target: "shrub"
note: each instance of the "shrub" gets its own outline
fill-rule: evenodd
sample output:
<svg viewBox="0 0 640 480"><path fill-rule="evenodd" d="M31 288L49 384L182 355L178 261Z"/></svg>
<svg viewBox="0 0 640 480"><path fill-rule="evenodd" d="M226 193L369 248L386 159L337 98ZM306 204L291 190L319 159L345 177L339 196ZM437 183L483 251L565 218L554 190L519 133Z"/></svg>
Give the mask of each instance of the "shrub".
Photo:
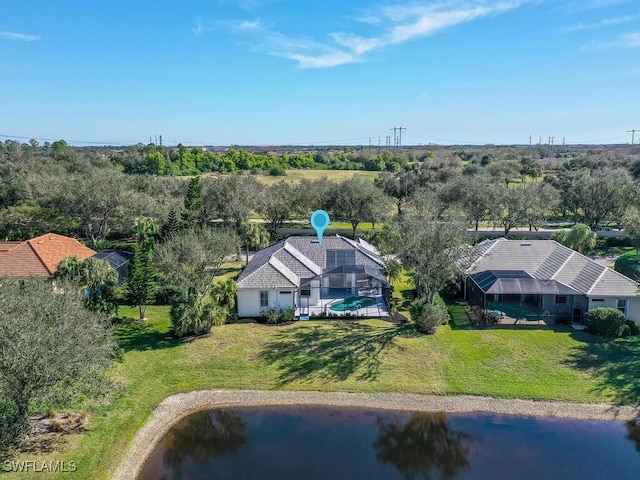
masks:
<svg viewBox="0 0 640 480"><path fill-rule="evenodd" d="M409 309L412 320L417 331L422 333L431 334L435 333L438 326L448 323L449 315L447 309L440 305L432 305L423 299L412 302Z"/></svg>
<svg viewBox="0 0 640 480"><path fill-rule="evenodd" d="M626 338L630 336L631 334L631 330L630 328L626 323L622 328L619 336L623 338Z"/></svg>
<svg viewBox="0 0 640 480"><path fill-rule="evenodd" d="M290 307L282 311L278 310L280 309L271 308L265 313L267 324L279 324L291 321L294 319L295 309Z"/></svg>
<svg viewBox="0 0 640 480"><path fill-rule="evenodd" d="M279 165L275 165L270 169L269 174L272 176L286 176L287 174L286 170L284 166L277 164Z"/></svg>
<svg viewBox="0 0 640 480"><path fill-rule="evenodd" d="M629 328L631 336L635 336L640 335L640 326L635 322L631 320L626 320L626 324Z"/></svg>
<svg viewBox="0 0 640 480"><path fill-rule="evenodd" d="M626 324L626 318L622 312L614 308L607 308L601 307L588 311L586 317L586 321L588 329L591 333L607 338L614 338L618 337L622 334L623 328Z"/></svg>

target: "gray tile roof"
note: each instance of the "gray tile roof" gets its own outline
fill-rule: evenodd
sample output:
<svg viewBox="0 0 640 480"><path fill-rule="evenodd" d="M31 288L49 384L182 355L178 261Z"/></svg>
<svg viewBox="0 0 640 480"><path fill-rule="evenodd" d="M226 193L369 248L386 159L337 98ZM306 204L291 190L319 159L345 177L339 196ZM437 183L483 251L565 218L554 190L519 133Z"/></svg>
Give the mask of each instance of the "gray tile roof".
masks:
<svg viewBox="0 0 640 480"><path fill-rule="evenodd" d="M510 270L524 271L539 280L552 280L586 295L595 296L640 296L640 285L623 275L597 263L582 255L552 240L531 240L525 241L501 239L483 241L476 246L475 259L465 273L470 275L493 270L503 271Z"/></svg>
<svg viewBox="0 0 640 480"><path fill-rule="evenodd" d="M298 287L301 279L314 277L326 269L326 250L356 250L356 265L370 267L378 270L385 266L381 258L370 245L350 240L338 235L323 238L323 243L319 244L316 237L306 236L293 236L257 252L249 263L241 273L238 279L238 288L277 288L281 286L291 286L292 282ZM276 280L273 271L280 272L280 277ZM269 281L287 283L285 285L273 283L269 284Z"/></svg>
<svg viewBox="0 0 640 480"><path fill-rule="evenodd" d="M238 288L252 288L256 289L260 288L267 289L282 288L286 287L290 288L298 285L293 282L282 273L274 266L270 263L266 263L242 279L238 281Z"/></svg>

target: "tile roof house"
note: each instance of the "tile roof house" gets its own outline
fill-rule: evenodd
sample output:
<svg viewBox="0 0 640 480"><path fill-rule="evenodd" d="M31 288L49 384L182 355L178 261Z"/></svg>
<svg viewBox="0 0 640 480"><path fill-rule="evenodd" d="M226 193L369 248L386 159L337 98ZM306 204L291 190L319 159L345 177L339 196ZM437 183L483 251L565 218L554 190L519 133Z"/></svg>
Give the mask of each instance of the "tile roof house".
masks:
<svg viewBox="0 0 640 480"><path fill-rule="evenodd" d="M463 286L469 303L484 308L518 312L525 317L543 317L563 323L583 323L586 311L597 307L610 307L619 309L630 319L640 323L640 285L631 279L611 269L601 265L581 254L552 240L509 240L502 238L482 242L476 246L470 259L470 265L464 272Z"/></svg>
<svg viewBox="0 0 640 480"><path fill-rule="evenodd" d="M293 236L257 252L238 277L238 316L243 317L259 317L272 308L283 310L292 306L298 315L304 317L310 314L345 313L362 316L381 316L388 315L389 286L382 271L384 267L383 260L373 246L361 240L355 241L337 235L333 237L325 237L320 245L316 237L306 236Z"/></svg>
<svg viewBox="0 0 640 480"><path fill-rule="evenodd" d="M83 260L96 254L95 251L83 245L75 239L52 233L48 233L32 239L20 242L0 242L0 276L8 276L22 278L34 276L49 276L56 272L58 263L67 256L74 255L80 256Z"/></svg>

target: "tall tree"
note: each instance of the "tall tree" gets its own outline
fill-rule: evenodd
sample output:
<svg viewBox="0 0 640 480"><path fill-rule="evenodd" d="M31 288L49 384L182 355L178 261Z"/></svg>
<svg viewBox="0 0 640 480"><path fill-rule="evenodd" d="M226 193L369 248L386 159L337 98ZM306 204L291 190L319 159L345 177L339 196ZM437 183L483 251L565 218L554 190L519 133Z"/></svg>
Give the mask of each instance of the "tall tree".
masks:
<svg viewBox="0 0 640 480"><path fill-rule="evenodd" d="M29 431L28 424L29 406L36 399L49 405L62 405L71 400L77 400L84 395L92 395L103 391L108 384L105 372L115 354L116 347L108 318L99 312L88 312L83 306L81 295L72 288L66 289L64 295L55 293L48 282L40 280L27 280L21 283L5 279L0 291L0 399L16 412L4 421L11 421L11 426L3 422L0 430L0 448L16 442Z"/></svg>
<svg viewBox="0 0 640 480"><path fill-rule="evenodd" d="M460 263L465 255L465 250L461 248L466 230L464 221L451 218L444 220L438 219L434 212L421 211L402 215L391 226L398 238L397 253L405 267L413 269L418 286L417 291L419 296L426 298L430 304L434 304L435 296L458 272L461 267Z"/></svg>
<svg viewBox="0 0 640 480"><path fill-rule="evenodd" d="M215 277L226 257L237 253L240 243L239 238L233 233L225 231L216 231L206 228L201 230L187 232L181 235L174 235L156 248L156 263L160 271L164 273L167 280L182 292L180 298L172 307L171 316L175 334L180 336L206 333L221 317L221 312L210 296Z"/></svg>
<svg viewBox="0 0 640 480"><path fill-rule="evenodd" d="M375 187L372 182L354 176L350 179L335 185L333 192L329 201L329 209L333 216L334 220L344 220L351 224L352 228L352 237L355 239L358 225L362 222L376 222L380 221L386 217L389 211L390 205L390 201L386 194L385 194Z"/></svg>
<svg viewBox="0 0 640 480"><path fill-rule="evenodd" d="M469 220L473 223L476 231L478 230L480 222L487 218L491 212L496 210L497 198L497 190L491 178L485 175L475 175L473 176L463 176L458 180L459 188L459 196L457 201L461 209Z"/></svg>
<svg viewBox="0 0 640 480"><path fill-rule="evenodd" d="M414 192L417 186L417 174L413 171L407 171L396 174L386 172L380 174L375 181L375 185L383 191L387 195L392 198L396 206L398 215L402 215L404 207Z"/></svg>
<svg viewBox="0 0 640 480"><path fill-rule="evenodd" d="M208 215L214 215L222 220L228 225L233 224L237 231L243 222L248 221L251 211L256 209L263 187L253 176L243 175L229 175L212 180L208 179L203 192L203 206Z"/></svg>
<svg viewBox="0 0 640 480"><path fill-rule="evenodd" d="M527 192L523 187L507 188L506 186L496 185L496 192L498 200L497 205L498 210L495 212L494 217L503 228L505 237L508 236L511 229L525 222L528 202Z"/></svg>
<svg viewBox="0 0 640 480"><path fill-rule="evenodd" d="M285 181L281 181L265 188L258 203L257 210L267 221L269 230L273 235L277 235L277 228L283 225L285 221L289 220L293 212L296 207L298 190L290 183Z"/></svg>
<svg viewBox="0 0 640 480"><path fill-rule="evenodd" d="M157 230L155 223L150 219L144 217L136 221L136 244L134 248L134 254L129 267L129 278L126 284L126 297L130 304L138 307L140 320L144 320L147 305L153 302L159 289L157 274L153 261L153 255L155 244L153 237Z"/></svg>
<svg viewBox="0 0 640 480"><path fill-rule="evenodd" d="M201 213L203 208L202 187L200 181L200 177L194 177L190 180L184 200L184 209L181 215L182 219L183 229L189 229L197 226L202 227Z"/></svg>

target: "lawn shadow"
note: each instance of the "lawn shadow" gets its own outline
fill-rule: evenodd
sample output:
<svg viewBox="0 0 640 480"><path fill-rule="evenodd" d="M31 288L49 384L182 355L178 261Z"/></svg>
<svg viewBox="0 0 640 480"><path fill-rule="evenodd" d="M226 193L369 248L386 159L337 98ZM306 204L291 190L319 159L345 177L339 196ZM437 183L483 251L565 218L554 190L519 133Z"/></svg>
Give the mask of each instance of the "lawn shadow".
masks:
<svg viewBox="0 0 640 480"><path fill-rule="evenodd" d="M586 372L598 382L597 390L607 395L612 395L614 403L621 405L640 406L640 358L640 337L611 340L604 340L596 336L580 332L572 332L571 336L581 343L575 348L566 363L576 369Z"/></svg>
<svg viewBox="0 0 640 480"><path fill-rule="evenodd" d="M170 332L159 331L153 324L131 318L124 318L115 329L115 336L118 344L126 353L133 350L140 351L155 350L159 349L172 348L181 345L190 341L190 338L177 338Z"/></svg>
<svg viewBox="0 0 640 480"><path fill-rule="evenodd" d="M357 380L373 380L377 378L382 361L380 356L384 350L391 346L396 336L408 334L412 327L392 325L380 327L375 327L356 321L335 321L330 329L320 324L310 325L306 328L287 329L279 332L274 340L268 343L260 356L264 361L277 366L280 370L279 381L280 385L285 385L294 381L304 379L319 379L327 382L345 380L354 374Z"/></svg>

